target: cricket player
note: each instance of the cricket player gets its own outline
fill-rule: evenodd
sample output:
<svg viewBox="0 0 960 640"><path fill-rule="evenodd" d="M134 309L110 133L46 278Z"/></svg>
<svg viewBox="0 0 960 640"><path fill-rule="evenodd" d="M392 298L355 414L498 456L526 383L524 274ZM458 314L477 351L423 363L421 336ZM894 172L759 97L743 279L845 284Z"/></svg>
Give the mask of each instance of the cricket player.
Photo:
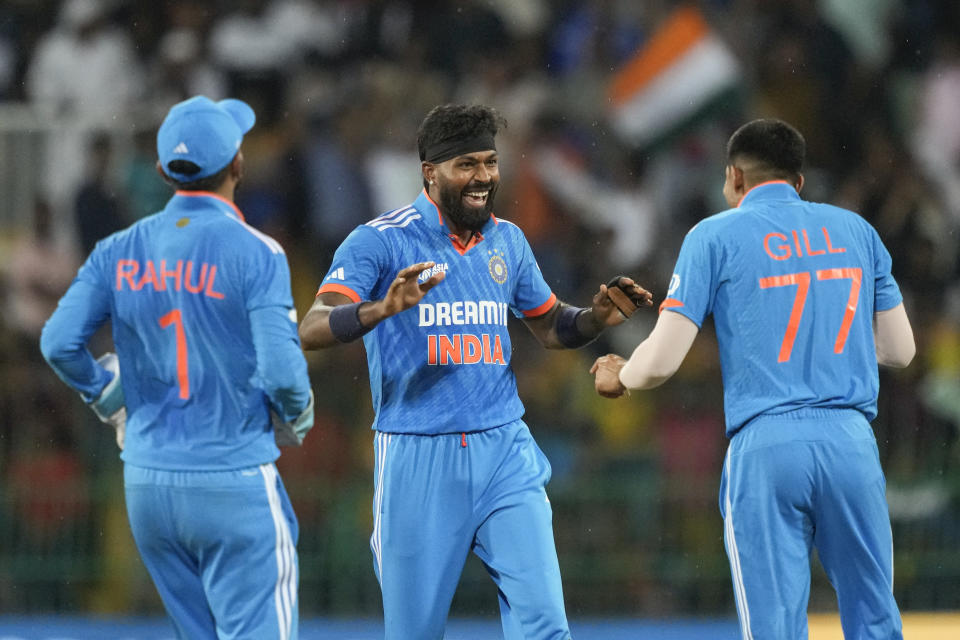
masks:
<svg viewBox="0 0 960 640"><path fill-rule="evenodd" d="M374 408L375 489L371 546L382 592L387 640L442 639L448 611L468 553L472 550L484 563L498 590L504 636L508 639L566 640L570 638L552 529L552 511L545 490L552 468L521 419L524 412L510 364L512 350L507 326L510 313L521 318L546 348L575 348L591 342L605 328L625 321L606 285L601 285L590 307L582 309L559 302L543 278L521 229L491 214L500 176L495 136L504 123L495 110L484 106L444 105L432 109L419 128L418 143L424 189L415 201L358 226L339 247L314 303L299 328L305 349L325 348L364 337ZM630 297L634 306L651 304L651 295L624 276L611 281L610 288Z"/></svg>
<svg viewBox="0 0 960 640"><path fill-rule="evenodd" d="M198 640L224 638L296 639L298 631L297 521L274 464L279 454L278 444L298 444L313 424L313 398L298 337L286 256L278 242L247 225L232 199L245 165L240 142L256 121L252 108L238 100L211 101L201 95L171 107L157 134L158 172L177 189L165 209L98 243L42 331L41 352L59 376L82 396L102 420L115 427L122 454L127 512L136 544L180 639ZM116 352L95 361L85 345L96 330L110 320Z"/></svg>
<svg viewBox="0 0 960 640"><path fill-rule="evenodd" d="M707 315L714 316L723 379L726 431L730 439L720 490L720 506L743 639L806 639L810 553L814 546L837 594L845 638L894 640L902 637L900 614L893 595L892 535L876 441L869 423L877 414L878 364L905 368L915 353L914 338L897 283L891 275L891 257L874 229L859 215L836 207L801 200L805 140L793 127L779 120L755 120L740 127L728 141L724 195L731 209L701 221L686 235L656 327L627 360L613 354L600 357L591 368L599 394L615 398L628 389L650 389L663 383L678 369Z"/></svg>

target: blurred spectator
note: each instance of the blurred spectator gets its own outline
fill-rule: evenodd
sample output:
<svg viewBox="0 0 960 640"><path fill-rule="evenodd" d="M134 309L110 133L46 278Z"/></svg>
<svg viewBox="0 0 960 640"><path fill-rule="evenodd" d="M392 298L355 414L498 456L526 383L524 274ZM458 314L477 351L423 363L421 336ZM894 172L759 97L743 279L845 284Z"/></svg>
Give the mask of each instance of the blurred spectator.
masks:
<svg viewBox="0 0 960 640"><path fill-rule="evenodd" d="M154 213L164 208L172 193L172 189L158 174L156 169L157 157L155 127L138 129L133 135L131 148L122 169L122 184L127 200L130 214L135 220Z"/></svg>
<svg viewBox="0 0 960 640"><path fill-rule="evenodd" d="M886 36L892 16L903 0L819 0L817 8L806 6L806 11L813 13L819 12L825 20L843 34L845 40L861 66L874 70L881 68L886 62L893 45Z"/></svg>
<svg viewBox="0 0 960 640"><path fill-rule="evenodd" d="M65 206L82 174L87 130L97 126L113 126L127 119L136 99L141 96L144 86L143 72L127 33L112 24L105 0L66 0L61 9L56 26L41 38L30 60L26 80L27 95L43 117L50 119L63 128L49 138L45 176L48 180L49 197L54 208Z"/></svg>
<svg viewBox="0 0 960 640"><path fill-rule="evenodd" d="M923 76L920 92L920 106L913 142L914 152L922 168L938 188L956 222L960 223L960 116L960 36L955 32L942 32L937 40L933 61Z"/></svg>
<svg viewBox="0 0 960 640"><path fill-rule="evenodd" d="M303 61L313 51L330 54L338 50L342 43L332 16L326 10L328 6L301 0L240 0L231 4L232 10L215 21L211 28L210 48L213 61L228 73L230 80L229 94L247 99L258 114L261 125L270 124L280 116L284 110L289 70Z"/></svg>
<svg viewBox="0 0 960 640"><path fill-rule="evenodd" d="M757 57L758 84L756 88L754 109L758 115L781 118L804 131L808 150L808 165L840 172L856 160L856 130L847 125L851 118L862 117L863 104L852 104L858 96L857 86L853 84L853 58L849 46L842 37L814 8L815 0L790 0L767 10L768 27L752 54Z"/></svg>
<svg viewBox="0 0 960 640"><path fill-rule="evenodd" d="M417 3L414 22L417 26L415 37L424 39L426 66L448 75L451 80L459 79L467 70L468 59L478 55L487 59L490 53L505 50L509 45L509 37L500 15L485 2L470 0L453 3L442 0L431 0Z"/></svg>
<svg viewBox="0 0 960 640"><path fill-rule="evenodd" d="M30 62L27 77L27 89L30 99L47 115L58 117L88 117L100 120L125 117L133 102L141 93L143 80L133 48L125 32L116 28L110 23L106 5L102 0L67 0L63 5L56 27L40 40Z"/></svg>
<svg viewBox="0 0 960 640"><path fill-rule="evenodd" d="M942 205L931 193L931 189L910 160L909 154L880 121L868 120L862 127L864 142L863 160L840 187L839 194L846 205L857 211L876 227L888 248L894 261L895 276L916 310L911 310L919 327L932 315L936 314L953 277L957 254L956 244L950 236L956 225Z"/></svg>
<svg viewBox="0 0 960 640"><path fill-rule="evenodd" d="M14 83L19 54L16 48L16 40L6 27L8 23L2 9L0 9L0 100L9 98L14 92Z"/></svg>
<svg viewBox="0 0 960 640"><path fill-rule="evenodd" d="M75 222L79 237L82 256L88 255L98 241L127 226L128 220L124 210L124 203L117 194L111 177L112 161L112 144L109 134L102 132L97 132L89 143L87 160L84 164L87 170L87 176L77 191L74 202Z"/></svg>
<svg viewBox="0 0 960 640"><path fill-rule="evenodd" d="M57 238L52 227L51 209L45 200L37 196L33 213L32 224L29 234L18 238L13 244L9 257L2 265L6 283L7 299L3 307L5 314L5 324L31 343L30 352L38 356L37 341L43 326L72 280L79 265L73 245Z"/></svg>
<svg viewBox="0 0 960 640"><path fill-rule="evenodd" d="M600 235L604 241L597 244L605 262L618 272L630 271L648 260L654 244L656 217L652 201L643 180L642 169L631 171L629 158L617 155L617 162L609 162L602 179L592 174L592 164L560 148L535 147L531 150L539 159L536 165L539 178L551 194L574 214L584 227Z"/></svg>
<svg viewBox="0 0 960 640"><path fill-rule="evenodd" d="M308 221L311 234L319 244L314 250L317 254L318 268L322 271L328 266L335 249L354 227L369 220L379 213L374 210L370 185L363 164L366 147L364 113L362 105L357 108L343 109L329 118L313 122L306 136L303 150L308 187L307 191Z"/></svg>
<svg viewBox="0 0 960 640"><path fill-rule="evenodd" d="M158 110L196 95L203 95L214 100L219 100L227 96L227 79L222 70L209 62L205 43L200 33L192 29L182 28L169 31L162 36L152 72L151 90L152 102Z"/></svg>

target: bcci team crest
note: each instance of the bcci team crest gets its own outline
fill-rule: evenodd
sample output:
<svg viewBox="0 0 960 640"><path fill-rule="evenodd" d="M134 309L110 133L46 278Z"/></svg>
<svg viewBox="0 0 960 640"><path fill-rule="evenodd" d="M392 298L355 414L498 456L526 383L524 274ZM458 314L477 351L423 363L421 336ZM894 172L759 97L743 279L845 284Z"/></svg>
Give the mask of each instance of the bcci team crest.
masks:
<svg viewBox="0 0 960 640"><path fill-rule="evenodd" d="M507 266L505 261L503 258L503 252L499 250L493 250L488 252L492 256L489 261L488 264L489 273L493 280L499 284L503 284L507 279Z"/></svg>

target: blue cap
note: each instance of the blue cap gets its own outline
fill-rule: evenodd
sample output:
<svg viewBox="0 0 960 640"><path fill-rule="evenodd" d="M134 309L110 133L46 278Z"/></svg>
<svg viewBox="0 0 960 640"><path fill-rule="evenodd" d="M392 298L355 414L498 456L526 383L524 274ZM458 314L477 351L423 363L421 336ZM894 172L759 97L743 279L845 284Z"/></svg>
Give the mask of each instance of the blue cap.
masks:
<svg viewBox="0 0 960 640"><path fill-rule="evenodd" d="M160 162L165 173L179 182L191 182L213 175L228 165L237 154L244 134L252 128L256 119L253 109L245 102L235 99L227 99L215 102L203 96L196 96L173 106L160 126L157 136L157 149ZM193 174L180 173L169 169L169 162L178 159L190 161L200 167L200 171Z"/></svg>

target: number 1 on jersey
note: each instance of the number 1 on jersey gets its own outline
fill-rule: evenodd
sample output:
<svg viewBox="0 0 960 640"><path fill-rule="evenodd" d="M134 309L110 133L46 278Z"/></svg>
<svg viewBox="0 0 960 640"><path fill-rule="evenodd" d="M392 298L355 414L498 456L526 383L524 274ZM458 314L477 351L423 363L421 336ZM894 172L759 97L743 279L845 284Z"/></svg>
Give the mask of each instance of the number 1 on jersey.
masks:
<svg viewBox="0 0 960 640"><path fill-rule="evenodd" d="M161 328L165 329L171 325L174 325L175 332L177 363L177 375L179 387L179 396L182 400L190 398L187 347L186 339L183 326L181 309L174 309L169 312L158 319L158 322Z"/></svg>
<svg viewBox="0 0 960 640"><path fill-rule="evenodd" d="M790 358L806 301L811 279L810 272L800 272L798 273L760 278L759 284L762 289L784 286L797 285L797 290L792 307L789 320L779 353L778 362L787 362ZM857 309L863 271L859 268L836 268L816 271L817 280L851 279L851 288L844 315L834 346L834 353L842 353Z"/></svg>

